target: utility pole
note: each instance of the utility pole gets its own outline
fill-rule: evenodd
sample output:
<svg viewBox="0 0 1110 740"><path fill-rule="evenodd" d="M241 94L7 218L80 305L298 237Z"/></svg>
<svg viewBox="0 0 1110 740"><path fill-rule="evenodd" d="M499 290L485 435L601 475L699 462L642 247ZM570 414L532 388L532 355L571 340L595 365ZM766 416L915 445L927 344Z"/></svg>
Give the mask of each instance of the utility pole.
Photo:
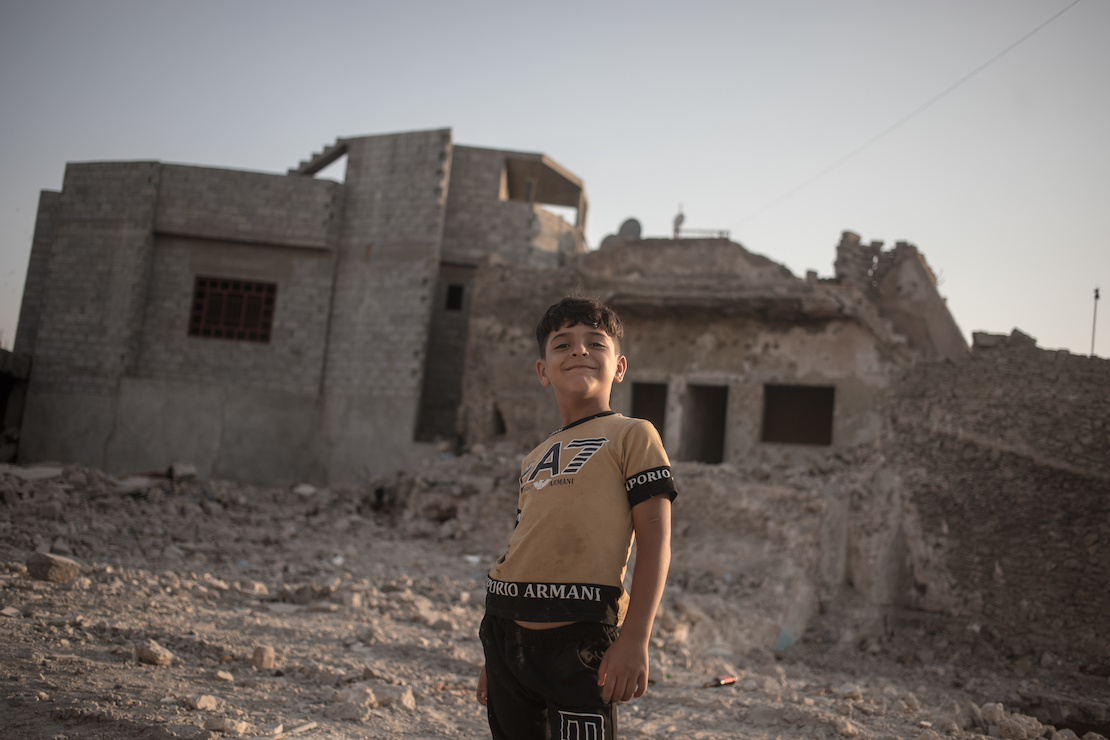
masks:
<svg viewBox="0 0 1110 740"><path fill-rule="evenodd" d="M1097 322L1097 309L1100 296L1098 286L1094 290L1094 314L1092 324L1091 356L1094 357L1095 335L1095 329Z"/></svg>

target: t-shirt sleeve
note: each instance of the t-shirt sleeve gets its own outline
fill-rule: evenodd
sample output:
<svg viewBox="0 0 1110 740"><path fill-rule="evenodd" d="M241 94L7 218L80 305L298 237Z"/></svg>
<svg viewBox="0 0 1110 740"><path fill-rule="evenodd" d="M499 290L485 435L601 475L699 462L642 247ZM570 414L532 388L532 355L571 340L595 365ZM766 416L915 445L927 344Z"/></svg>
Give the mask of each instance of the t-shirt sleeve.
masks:
<svg viewBox="0 0 1110 740"><path fill-rule="evenodd" d="M626 473L625 483L629 506L633 507L655 496L663 495L673 502L677 494L668 457L655 427L649 421L640 420L629 429L624 442L624 469Z"/></svg>

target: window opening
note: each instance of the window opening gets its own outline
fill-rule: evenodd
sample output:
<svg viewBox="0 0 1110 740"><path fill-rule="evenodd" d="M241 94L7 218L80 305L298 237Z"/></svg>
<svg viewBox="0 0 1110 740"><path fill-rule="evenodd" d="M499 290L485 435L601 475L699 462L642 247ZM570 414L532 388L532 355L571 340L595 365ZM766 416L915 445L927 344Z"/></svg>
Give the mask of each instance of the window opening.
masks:
<svg viewBox="0 0 1110 740"><path fill-rule="evenodd" d="M728 403L728 386L688 385L683 440L683 455L686 460L715 464L724 462L725 441Z"/></svg>
<svg viewBox="0 0 1110 740"><path fill-rule="evenodd" d="M194 336L266 343L270 341L273 315L276 297L277 284L221 278L196 276L188 334Z"/></svg>
<svg viewBox="0 0 1110 740"><path fill-rule="evenodd" d="M446 310L456 311L461 310L463 306L464 286L460 284L449 284L447 287L446 302Z"/></svg>
<svg viewBox="0 0 1110 740"><path fill-rule="evenodd" d="M832 445L835 387L816 386L764 385L764 404L761 439L765 442L822 445Z"/></svg>
<svg viewBox="0 0 1110 740"><path fill-rule="evenodd" d="M661 436L664 434L668 385L660 383L632 383L632 409L631 413L634 418L644 419L652 423Z"/></svg>
<svg viewBox="0 0 1110 740"><path fill-rule="evenodd" d="M492 420L493 432L492 436L496 438L504 437L507 433L507 427L501 410L495 405L493 409L493 418Z"/></svg>

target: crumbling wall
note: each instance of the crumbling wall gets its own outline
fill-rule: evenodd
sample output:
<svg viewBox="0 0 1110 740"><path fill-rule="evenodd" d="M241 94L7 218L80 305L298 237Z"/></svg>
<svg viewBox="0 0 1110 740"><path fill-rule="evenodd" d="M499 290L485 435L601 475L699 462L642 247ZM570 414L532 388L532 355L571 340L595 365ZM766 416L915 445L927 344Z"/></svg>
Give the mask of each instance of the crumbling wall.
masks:
<svg viewBox="0 0 1110 740"><path fill-rule="evenodd" d="M837 281L860 290L923 358L941 357L956 361L964 359L968 352L968 344L938 291L936 277L917 248L906 242L898 242L893 250L883 252L881 240L863 245L856 233L845 231L838 246L835 267Z"/></svg>
<svg viewBox="0 0 1110 740"><path fill-rule="evenodd" d="M906 373L892 389L890 433L883 445L891 467L897 470L922 532L917 549L907 553L912 577L905 585L908 605L960 616L1017 648L1109 660L1110 646L1105 637L1110 609L1110 446L1110 361L1038 349L1015 333L1014 340L984 342L965 363L922 363Z"/></svg>
<svg viewBox="0 0 1110 740"><path fill-rule="evenodd" d="M575 256L558 270L537 270L492 259L481 264L476 277L464 378L460 433L468 444L510 439L527 446L560 424L553 403L536 379L534 325L548 305L574 292L602 297L625 319L623 352L629 359L628 377L613 389L612 408L632 415L634 385L666 387L665 422L656 421L673 460L752 462L805 461L873 439L879 434L883 392L893 367L907 360L902 342L854 288L796 278L781 266L726 240L647 240ZM815 386L836 391L830 444L763 442L761 434L765 388L772 385ZM707 389L724 399L723 429L712 433L721 450L720 459L706 460L691 429L703 429L698 393Z"/></svg>

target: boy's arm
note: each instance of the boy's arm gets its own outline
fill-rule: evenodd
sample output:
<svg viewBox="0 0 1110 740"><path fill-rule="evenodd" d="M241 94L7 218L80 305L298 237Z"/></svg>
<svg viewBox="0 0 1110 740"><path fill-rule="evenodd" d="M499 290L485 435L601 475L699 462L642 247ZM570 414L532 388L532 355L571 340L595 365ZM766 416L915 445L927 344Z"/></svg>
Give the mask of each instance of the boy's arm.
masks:
<svg viewBox="0 0 1110 740"><path fill-rule="evenodd" d="M643 695L647 691L648 672L648 647L653 622L664 588L670 561L670 528L671 502L667 496L660 495L643 502L633 508L632 513L637 548L630 592L629 606L619 636L605 654L599 669L598 685L603 687L602 698L604 702L623 701Z"/></svg>

